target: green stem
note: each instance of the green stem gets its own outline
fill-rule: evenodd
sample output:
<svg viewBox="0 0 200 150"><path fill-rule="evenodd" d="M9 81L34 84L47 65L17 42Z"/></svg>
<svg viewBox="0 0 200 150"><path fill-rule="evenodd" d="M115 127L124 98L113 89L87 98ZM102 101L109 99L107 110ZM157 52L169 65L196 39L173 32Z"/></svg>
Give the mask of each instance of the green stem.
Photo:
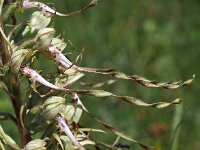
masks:
<svg viewBox="0 0 200 150"><path fill-rule="evenodd" d="M20 85L16 77L13 77L14 82L13 87L13 92L12 90L14 97L11 98L13 107L15 112L17 123L17 125L20 137L21 142L21 146L24 147L30 140L31 142L31 135L29 131L21 124L20 117L20 110L22 105L20 97Z"/></svg>
<svg viewBox="0 0 200 150"><path fill-rule="evenodd" d="M183 104L179 105L176 107L175 108L174 117L172 125L172 130L171 139L170 150L177 150L178 148L179 137L181 122L182 117L183 105L181 105Z"/></svg>

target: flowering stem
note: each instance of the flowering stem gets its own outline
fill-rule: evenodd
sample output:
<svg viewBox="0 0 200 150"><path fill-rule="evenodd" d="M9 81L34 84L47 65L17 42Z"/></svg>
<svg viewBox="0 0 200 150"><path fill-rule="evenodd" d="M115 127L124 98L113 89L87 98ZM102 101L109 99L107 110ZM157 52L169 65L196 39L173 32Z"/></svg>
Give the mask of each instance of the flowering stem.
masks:
<svg viewBox="0 0 200 150"><path fill-rule="evenodd" d="M13 87L12 94L13 92L13 97L11 99L14 110L16 116L17 126L19 132L21 144L21 146L25 147L24 146L31 140L31 136L29 131L24 127L22 125L20 121L20 111L22 104L21 105L20 92L20 85L16 77L13 77L14 82Z"/></svg>

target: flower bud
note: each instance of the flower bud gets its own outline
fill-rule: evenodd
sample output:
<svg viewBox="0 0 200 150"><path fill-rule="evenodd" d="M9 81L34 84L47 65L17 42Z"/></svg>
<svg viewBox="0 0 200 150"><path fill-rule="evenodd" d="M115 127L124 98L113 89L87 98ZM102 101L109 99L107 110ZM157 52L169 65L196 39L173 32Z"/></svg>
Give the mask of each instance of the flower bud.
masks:
<svg viewBox="0 0 200 150"><path fill-rule="evenodd" d="M31 141L28 143L27 144L24 148L23 150L46 150L46 146L45 148L46 142L45 141L40 139L36 139L36 140Z"/></svg>
<svg viewBox="0 0 200 150"><path fill-rule="evenodd" d="M49 98L44 102L44 103L42 107L42 113L44 117L48 120L49 119L54 119L65 107L65 98L57 96L53 96Z"/></svg>
<svg viewBox="0 0 200 150"><path fill-rule="evenodd" d="M53 28L42 28L44 29L40 29L37 34L35 38L35 39L37 46L38 50L43 50L47 49L49 45L50 45L52 40L55 33L55 29Z"/></svg>
<svg viewBox="0 0 200 150"><path fill-rule="evenodd" d="M42 12L38 11L37 11L33 13L30 19L30 21L22 34L24 35L29 32L33 33L35 30L39 30L43 28L47 27L51 20L51 17L46 17Z"/></svg>

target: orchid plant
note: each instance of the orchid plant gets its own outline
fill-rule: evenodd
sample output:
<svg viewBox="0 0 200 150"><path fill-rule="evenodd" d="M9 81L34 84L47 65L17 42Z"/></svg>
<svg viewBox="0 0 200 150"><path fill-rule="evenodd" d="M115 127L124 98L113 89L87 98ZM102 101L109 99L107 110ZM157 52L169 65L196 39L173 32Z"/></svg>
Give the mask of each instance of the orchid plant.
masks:
<svg viewBox="0 0 200 150"><path fill-rule="evenodd" d="M56 10L41 2L26 0L18 0L14 1L6 0L0 0L0 87L10 98L15 112L15 116L7 112L0 112L1 119L9 119L14 122L18 129L21 143L17 143L5 132L0 124L0 149L4 150L8 147L15 150L41 150L52 149L71 150L76 149L85 150L90 145L97 149L123 149L117 146L118 141L122 138L137 144L142 148L147 149L152 149L153 147L145 144L133 139L116 128L95 117L84 105L78 95L85 95L99 97L114 97L119 100L132 104L145 107L163 108L175 104L181 103L180 98L170 101L147 103L140 99L129 96L120 96L104 90L96 90L94 84L82 83L85 86L91 85L92 90L78 89L71 89L70 84L79 84L79 79L90 73L113 77L113 79L97 85L96 86L100 87L106 83L112 83L121 80L127 80L136 82L146 87L155 88L160 88L173 89L191 84L194 78L181 82L164 82L152 81L137 75L128 75L113 69L100 69L85 67L81 67L76 64L77 60L71 61L63 52L67 45L62 37L57 35L56 31L52 26L48 27L54 17L68 17L82 12L98 4L98 0L93 0L85 7L75 12L63 14L56 11ZM100 129L88 128L84 128L84 125L80 125L79 122L82 113L86 113L90 117L115 135L117 139L114 144L103 143L90 137L90 132L97 132L102 135L108 132ZM38 60L38 55L43 55L55 62L53 67L58 71L47 76L42 70L38 70L35 64ZM15 14L20 12L22 15L26 15L26 9L37 8L38 10L34 11L25 25L18 24ZM22 86L28 86L24 91L20 90ZM71 96L71 100L69 101L67 96ZM35 134L40 135L35 138Z"/></svg>

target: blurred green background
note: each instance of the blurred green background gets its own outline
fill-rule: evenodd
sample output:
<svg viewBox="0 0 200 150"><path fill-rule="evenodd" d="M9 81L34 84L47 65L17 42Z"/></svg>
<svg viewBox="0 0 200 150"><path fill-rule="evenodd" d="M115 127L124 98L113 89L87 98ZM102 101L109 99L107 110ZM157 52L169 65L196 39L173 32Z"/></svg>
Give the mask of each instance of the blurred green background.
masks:
<svg viewBox="0 0 200 150"><path fill-rule="evenodd" d="M200 108L199 110L200 84L199 72L200 64L200 1L198 0L171 0L167 1L161 0L101 0L99 5L82 14L67 18L59 17L55 18L55 27L57 31L57 35L64 34L66 41L70 40L74 47L73 54L68 57L73 59L84 49L83 59L81 62L81 66L95 67L100 68L113 68L131 74L137 74L153 80L172 81L191 78L193 74L197 74L192 86L178 88L174 90L146 88L136 83L128 81L119 81L112 85L102 88L119 95L127 95L136 97L144 100L147 102L156 102L162 100L172 100L179 97L183 100L182 104L162 109L147 108L130 105L124 102L120 102L112 98L81 97L84 104L94 115L112 125L119 128L134 138L150 145L154 146L159 150L186 150L190 149L195 150L200 150ZM89 1L72 0L64 1L66 0L58 1L54 0L53 5L61 12L69 12L79 9L86 5ZM0 111L11 110L10 103L2 92L0 94ZM82 81L96 82L103 81L110 78L92 74L88 74ZM85 126L90 127L98 127L98 125L85 115L80 122ZM14 136L18 133L11 131L12 124L6 130L10 135ZM104 137L103 139L113 143L113 139ZM64 52L68 52L72 49L69 45ZM140 149L135 145L131 145L131 149ZM100 140L102 135L96 135ZM179 133L176 129L178 123ZM49 0L44 2L51 2Z"/></svg>

